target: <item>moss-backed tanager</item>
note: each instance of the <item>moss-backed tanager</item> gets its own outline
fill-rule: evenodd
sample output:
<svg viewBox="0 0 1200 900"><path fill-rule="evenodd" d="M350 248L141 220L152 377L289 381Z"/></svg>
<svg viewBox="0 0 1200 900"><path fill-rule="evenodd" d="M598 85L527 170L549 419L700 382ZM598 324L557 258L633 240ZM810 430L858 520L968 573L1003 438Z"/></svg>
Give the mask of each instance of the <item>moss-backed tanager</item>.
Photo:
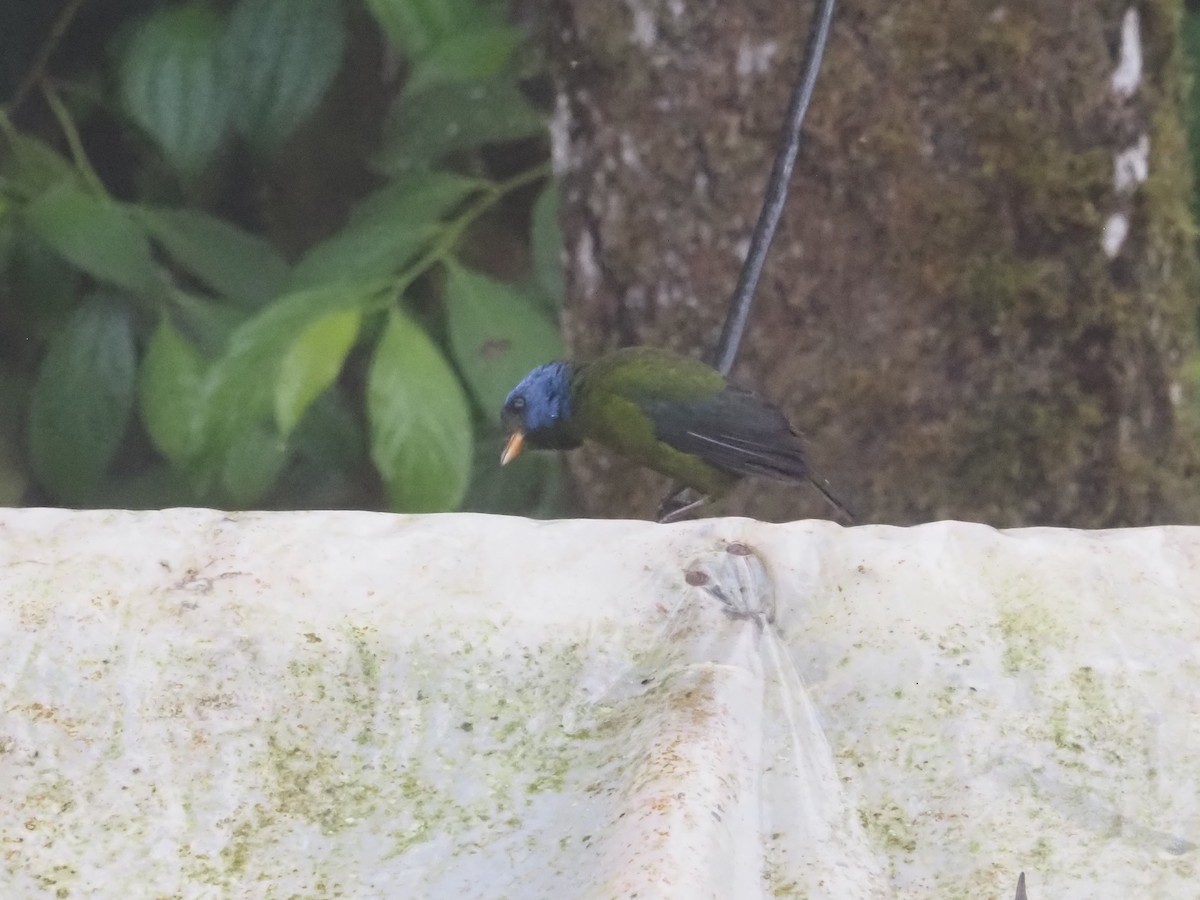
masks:
<svg viewBox="0 0 1200 900"><path fill-rule="evenodd" d="M500 461L506 465L526 447L568 451L588 439L697 491L703 499L717 499L745 475L793 483L811 481L834 506L852 520L848 511L811 472L805 461L801 439L778 408L730 382L716 370L697 360L661 349L634 347L610 352L588 365L576 366L560 360L535 368L509 393L500 418L509 437Z"/></svg>

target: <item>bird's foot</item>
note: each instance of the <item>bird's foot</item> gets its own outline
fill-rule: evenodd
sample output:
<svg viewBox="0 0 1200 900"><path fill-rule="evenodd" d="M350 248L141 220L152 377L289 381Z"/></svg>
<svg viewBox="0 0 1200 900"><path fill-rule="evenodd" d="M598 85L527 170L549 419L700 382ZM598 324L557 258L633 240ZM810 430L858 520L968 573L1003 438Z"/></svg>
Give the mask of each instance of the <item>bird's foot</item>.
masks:
<svg viewBox="0 0 1200 900"><path fill-rule="evenodd" d="M666 496L660 504L656 516L657 523L664 524L679 521L689 517L696 510L707 502L709 497L697 494L692 488L683 487L676 490Z"/></svg>

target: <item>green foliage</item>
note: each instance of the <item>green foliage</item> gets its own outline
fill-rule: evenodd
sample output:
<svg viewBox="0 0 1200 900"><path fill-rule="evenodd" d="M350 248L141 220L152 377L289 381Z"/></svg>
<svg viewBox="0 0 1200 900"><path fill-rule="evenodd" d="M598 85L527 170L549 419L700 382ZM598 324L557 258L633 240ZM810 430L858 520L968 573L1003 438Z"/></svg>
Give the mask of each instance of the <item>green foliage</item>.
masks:
<svg viewBox="0 0 1200 900"><path fill-rule="evenodd" d="M84 502L99 482L118 447L128 425L134 397L135 360L131 322L126 308L107 297L97 295L85 301L71 316L53 340L39 368L29 413L28 438L35 475L45 484L68 501Z"/></svg>
<svg viewBox="0 0 1200 900"><path fill-rule="evenodd" d="M3 134L5 147L4 170L6 192L24 198L38 194L62 182L76 180L82 185L83 180L71 164L43 141L17 131L4 113L0 111L0 130Z"/></svg>
<svg viewBox="0 0 1200 900"><path fill-rule="evenodd" d="M24 207L24 219L31 231L78 269L96 279L139 293L152 293L158 278L147 235L134 218L121 206L106 197L93 196L68 179L52 187Z"/></svg>
<svg viewBox="0 0 1200 900"><path fill-rule="evenodd" d="M367 399L371 429L371 454L386 483L392 508L407 512L431 512L457 507L464 496L469 480L472 445L469 408L461 386L441 352L417 324L403 314L393 312L376 350L369 376Z"/></svg>
<svg viewBox="0 0 1200 900"><path fill-rule="evenodd" d="M490 0L367 0L375 25L405 60L406 80L392 86L383 70L364 80L377 94L359 101L363 78L338 77L344 66L362 70L381 37L346 29L351 7L343 0L234 0L230 3L132 1L103 53L55 72L44 97L52 115L24 116L42 98L34 91L16 108L0 106L0 325L0 352L0 396L1 435L25 435L24 445L0 441L0 485L5 495L33 484L35 501L132 506L202 503L227 506L385 505L410 513L468 508L540 515L560 512L557 462L533 455L500 472L496 421L503 396L527 369L563 353L555 321L561 280L554 190L531 191L548 177L544 117L529 106L517 77L523 37ZM529 255L514 266L507 222L493 212L511 209L533 228L521 237ZM383 122L354 116L359 109L388 110Z"/></svg>
<svg viewBox="0 0 1200 900"><path fill-rule="evenodd" d="M247 506L258 502L267 492L278 477L286 460L286 442L273 429L262 423L255 422L247 426L231 443L223 459L220 481L223 490L235 506Z"/></svg>
<svg viewBox="0 0 1200 900"><path fill-rule="evenodd" d="M139 24L121 56L118 73L119 97L123 109L160 147L164 155L179 172L195 177L210 160L225 133L231 108L232 84L218 56L223 27L220 17L207 6L191 5L163 8L149 15Z"/></svg>
<svg viewBox="0 0 1200 900"><path fill-rule="evenodd" d="M258 305L278 295L290 278L290 267L281 255L266 241L239 228L233 224L196 209L142 207L140 211L142 221L152 237L177 264L217 294L229 299Z"/></svg>
<svg viewBox="0 0 1200 900"><path fill-rule="evenodd" d="M3 428L0 432L0 506L10 507L19 505L28 486L29 476L21 462L23 449L17 431ZM25 419L29 390L26 378L0 370L0 422L19 422Z"/></svg>
<svg viewBox="0 0 1200 900"><path fill-rule="evenodd" d="M450 153L483 144L517 140L539 134L546 128L542 117L534 111L514 83L507 77L469 82L451 81L433 84L418 92L401 94L384 124L383 144L375 162L383 172L394 175L429 167L440 162Z"/></svg>
<svg viewBox="0 0 1200 900"><path fill-rule="evenodd" d="M275 415L277 386L285 357L314 323L333 313L364 308L377 298L376 288L362 285L349 286L340 282L296 291L279 298L233 331L222 354L210 366L200 387L199 440L191 473L202 491L231 489L229 458L240 451L247 432L268 427ZM259 498L247 499L243 491L240 506Z"/></svg>
<svg viewBox="0 0 1200 900"><path fill-rule="evenodd" d="M350 277L365 280L388 278L403 270L442 228L442 218L480 186L479 182L446 173L432 172L423 178L397 180L369 197L353 210L345 226L330 238L310 249L296 266L292 283L299 285L319 284Z"/></svg>
<svg viewBox="0 0 1200 900"><path fill-rule="evenodd" d="M466 382L484 414L501 408L509 390L533 367L563 356L563 345L558 332L526 291L450 263L447 267L446 294L447 319L451 350Z"/></svg>
<svg viewBox="0 0 1200 900"><path fill-rule="evenodd" d="M357 310L346 310L329 314L312 324L296 340L283 359L275 388L275 419L280 432L286 437L292 433L313 402L334 383L358 334L361 321L361 313Z"/></svg>
<svg viewBox="0 0 1200 900"><path fill-rule="evenodd" d="M553 308L560 302L565 292L563 272L563 246L559 222L560 196L555 184L548 184L540 194L533 209L531 244L534 272L538 284Z"/></svg>
<svg viewBox="0 0 1200 900"><path fill-rule="evenodd" d="M367 0L367 5L396 49L412 60L419 61L454 40L456 36L497 24L503 20L499 4L469 0Z"/></svg>
<svg viewBox="0 0 1200 900"><path fill-rule="evenodd" d="M552 518L568 515L569 507L564 497L562 479L563 461L559 456L525 452L506 467L500 465L499 450L502 445L501 436L497 433L492 439L477 445L471 485L462 505L467 510Z"/></svg>
<svg viewBox="0 0 1200 900"><path fill-rule="evenodd" d="M204 371L204 359L167 321L163 321L151 337L142 361L138 386L140 415L151 440L164 457L179 468L184 468L193 458L197 440L199 393Z"/></svg>
<svg viewBox="0 0 1200 900"><path fill-rule="evenodd" d="M494 78L503 72L520 43L521 33L509 25L484 26L449 35L416 63L405 87L405 93L411 96L443 82L462 81L480 81Z"/></svg>
<svg viewBox="0 0 1200 900"><path fill-rule="evenodd" d="M233 10L223 45L223 62L235 87L232 117L239 132L263 151L274 149L308 118L338 72L345 44L342 4L337 0L240 0Z"/></svg>
<svg viewBox="0 0 1200 900"><path fill-rule="evenodd" d="M83 275L28 229L14 233L5 270L13 314L28 336L43 340L53 335L76 304L82 287Z"/></svg>

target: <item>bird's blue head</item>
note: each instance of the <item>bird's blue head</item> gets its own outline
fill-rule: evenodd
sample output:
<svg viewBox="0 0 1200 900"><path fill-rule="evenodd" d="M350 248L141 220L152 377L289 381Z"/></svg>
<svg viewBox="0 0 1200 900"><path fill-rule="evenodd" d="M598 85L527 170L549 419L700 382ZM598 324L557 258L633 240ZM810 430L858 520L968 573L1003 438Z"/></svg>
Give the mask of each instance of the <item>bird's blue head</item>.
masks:
<svg viewBox="0 0 1200 900"><path fill-rule="evenodd" d="M501 460L507 463L519 453L524 443L536 448L547 449L570 449L580 443L572 422L573 407L571 387L572 368L568 362L558 361L533 369L508 395L501 414L502 424L510 436Z"/></svg>

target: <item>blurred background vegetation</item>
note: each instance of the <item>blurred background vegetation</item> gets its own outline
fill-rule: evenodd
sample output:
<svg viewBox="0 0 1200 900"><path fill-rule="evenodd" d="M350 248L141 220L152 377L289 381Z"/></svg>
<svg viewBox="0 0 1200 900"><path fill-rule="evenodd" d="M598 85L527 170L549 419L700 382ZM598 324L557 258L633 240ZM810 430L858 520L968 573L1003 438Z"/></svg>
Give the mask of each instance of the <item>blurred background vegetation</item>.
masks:
<svg viewBox="0 0 1200 900"><path fill-rule="evenodd" d="M557 459L531 454L498 475L498 411L507 390L532 366L563 354L556 318L562 293L556 193L549 177L545 111L552 95L536 48L504 4L482 0L247 0L202 2L5 0L0 15L0 503L149 508L176 505L283 508L345 507L422 512L459 509L550 514L562 508Z"/></svg>
<svg viewBox="0 0 1200 900"><path fill-rule="evenodd" d="M500 475L497 414L505 393L529 367L564 354L558 319L564 291L557 191L550 178L547 121L555 100L534 4L490 0L65 0L6 0L0 7L0 505L268 508L340 507L421 512L462 509L547 516L577 510L559 458L526 453ZM1183 31L1190 69L1200 60L1200 12L1189 2ZM1190 121L1193 160L1200 142L1200 113Z"/></svg>

